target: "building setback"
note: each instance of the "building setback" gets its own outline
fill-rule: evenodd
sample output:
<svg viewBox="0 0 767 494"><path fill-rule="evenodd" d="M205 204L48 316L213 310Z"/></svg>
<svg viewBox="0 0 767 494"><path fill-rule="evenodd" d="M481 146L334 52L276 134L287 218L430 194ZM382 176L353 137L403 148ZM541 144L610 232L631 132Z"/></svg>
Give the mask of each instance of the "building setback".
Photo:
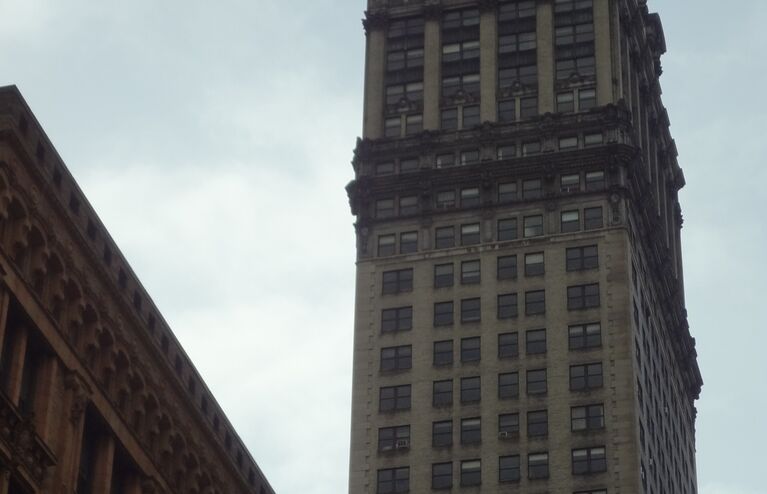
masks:
<svg viewBox="0 0 767 494"><path fill-rule="evenodd" d="M0 87L0 494L273 494L274 492L46 136L16 87Z"/></svg>
<svg viewBox="0 0 767 494"><path fill-rule="evenodd" d="M366 48L363 137L358 141L353 162L355 178L347 188L356 224L357 262L350 476L349 494L424 493L434 491L498 493L505 492L575 494L696 493L695 406L702 384L685 308L680 240L682 216L677 193L685 184L660 91L661 57L666 49L661 20L640 0L369 0L365 18Z"/></svg>

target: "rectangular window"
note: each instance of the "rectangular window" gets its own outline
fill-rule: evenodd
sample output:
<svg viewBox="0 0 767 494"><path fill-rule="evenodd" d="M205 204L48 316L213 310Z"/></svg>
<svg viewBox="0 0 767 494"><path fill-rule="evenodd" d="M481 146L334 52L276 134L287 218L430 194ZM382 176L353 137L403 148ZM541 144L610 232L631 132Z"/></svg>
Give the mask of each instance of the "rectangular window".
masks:
<svg viewBox="0 0 767 494"><path fill-rule="evenodd" d="M555 68L557 81L580 81L592 79L595 73L595 50L592 0L557 0L554 7L555 41Z"/></svg>
<svg viewBox="0 0 767 494"><path fill-rule="evenodd" d="M433 422L432 431L432 445L435 447L444 447L451 446L453 442L452 435L452 420L445 421Z"/></svg>
<svg viewBox="0 0 767 494"><path fill-rule="evenodd" d="M412 329L412 321L413 313L412 306L407 307L403 307L386 309L382 309L381 328L382 333L390 332L405 331Z"/></svg>
<svg viewBox="0 0 767 494"><path fill-rule="evenodd" d="M508 482L518 482L520 479L520 459L519 455L515 455L511 456L505 456L499 457L499 482L503 483Z"/></svg>
<svg viewBox="0 0 767 494"><path fill-rule="evenodd" d="M548 435L548 414L546 409L541 411L532 411L527 413L527 433L528 437L544 437Z"/></svg>
<svg viewBox="0 0 767 494"><path fill-rule="evenodd" d="M511 255L509 256L501 256L497 258L497 280L505 280L516 279L517 275L517 255Z"/></svg>
<svg viewBox="0 0 767 494"><path fill-rule="evenodd" d="M383 272L382 279L382 294L394 294L412 291L413 285L413 271L412 267L407 269L396 270Z"/></svg>
<svg viewBox="0 0 767 494"><path fill-rule="evenodd" d="M579 89L578 101L579 111L584 111L596 107L596 90L592 88L588 89Z"/></svg>
<svg viewBox="0 0 767 494"><path fill-rule="evenodd" d="M593 430L600 430L604 428L604 406L601 404L597 404L593 405L571 407L571 429L573 432Z"/></svg>
<svg viewBox="0 0 767 494"><path fill-rule="evenodd" d="M480 376L474 377L461 378L461 403L479 402L481 397Z"/></svg>
<svg viewBox="0 0 767 494"><path fill-rule="evenodd" d="M545 479L549 477L548 457L548 453L537 453L528 455L528 479Z"/></svg>
<svg viewBox="0 0 767 494"><path fill-rule="evenodd" d="M535 215L533 216L528 216L524 217L524 237L527 238L531 237L540 236L544 234L543 227L543 219L542 215Z"/></svg>
<svg viewBox="0 0 767 494"><path fill-rule="evenodd" d="M538 99L536 95L531 97L526 97L520 98L520 117L523 119L538 116Z"/></svg>
<svg viewBox="0 0 767 494"><path fill-rule="evenodd" d="M444 341L440 341L434 342L433 349L433 366L448 366L453 364L453 340L446 340Z"/></svg>
<svg viewBox="0 0 767 494"><path fill-rule="evenodd" d="M386 235L380 235L378 238L378 256L389 256L395 254L396 244L396 236L393 234L388 234Z"/></svg>
<svg viewBox="0 0 767 494"><path fill-rule="evenodd" d="M453 226L448 226L446 227L440 227L435 229L435 247L436 249L455 247L455 235Z"/></svg>
<svg viewBox="0 0 767 494"><path fill-rule="evenodd" d="M380 370L383 372L405 370L411 369L412 363L412 345L406 345L404 346L381 348L380 365Z"/></svg>
<svg viewBox="0 0 767 494"><path fill-rule="evenodd" d="M412 215L418 213L418 196L406 196L399 199L399 214L402 216Z"/></svg>
<svg viewBox="0 0 767 494"><path fill-rule="evenodd" d="M602 363L593 363L591 364L575 365L570 367L570 390L575 391L580 391L601 388L603 385Z"/></svg>
<svg viewBox="0 0 767 494"><path fill-rule="evenodd" d="M376 201L376 218L389 218L394 216L394 199L382 199Z"/></svg>
<svg viewBox="0 0 767 494"><path fill-rule="evenodd" d="M514 122L516 119L516 100L511 99L498 102L498 122Z"/></svg>
<svg viewBox="0 0 767 494"><path fill-rule="evenodd" d="M575 103L574 94L571 90L567 92L562 92L557 94L557 112L562 113L571 113L575 111Z"/></svg>
<svg viewBox="0 0 767 494"><path fill-rule="evenodd" d="M480 242L480 227L479 223L473 223L471 224L467 224L461 225L461 245L464 246L479 244Z"/></svg>
<svg viewBox="0 0 767 494"><path fill-rule="evenodd" d="M581 350L585 349L598 348L602 346L601 337L601 327L600 323L593 323L589 324L575 325L569 327L569 350Z"/></svg>
<svg viewBox="0 0 767 494"><path fill-rule="evenodd" d="M418 133L423 130L423 119L421 114L412 114L406 116L405 135L413 135Z"/></svg>
<svg viewBox="0 0 767 494"><path fill-rule="evenodd" d="M384 133L385 137L399 137L401 134L401 119L398 115L397 117L385 118L385 128Z"/></svg>
<svg viewBox="0 0 767 494"><path fill-rule="evenodd" d="M434 304L434 316L433 320L434 326L445 326L453 324L453 316L454 312L453 307L453 301L448 301L446 302L438 302Z"/></svg>
<svg viewBox="0 0 767 494"><path fill-rule="evenodd" d="M480 260L473 260L471 261L465 261L461 263L461 284L475 284L480 283L481 279L480 268Z"/></svg>
<svg viewBox="0 0 767 494"><path fill-rule="evenodd" d="M562 150L573 149L578 148L578 136L568 136L566 137L561 137L559 140L559 149Z"/></svg>
<svg viewBox="0 0 767 494"><path fill-rule="evenodd" d="M540 179L531 179L529 180L524 180L522 183L522 193L523 199L529 200L532 199L538 199L542 197L542 183Z"/></svg>
<svg viewBox="0 0 767 494"><path fill-rule="evenodd" d="M405 425L401 426L378 428L378 451L391 451L397 449L405 449L409 448L410 440L410 425Z"/></svg>
<svg viewBox="0 0 767 494"><path fill-rule="evenodd" d="M503 241L514 240L518 238L517 219L515 218L507 218L505 219L501 219L497 221L497 241Z"/></svg>
<svg viewBox="0 0 767 494"><path fill-rule="evenodd" d="M508 294L499 294L497 297L497 318L502 319L515 318L518 314L518 308L517 293L510 293Z"/></svg>
<svg viewBox="0 0 767 494"><path fill-rule="evenodd" d="M584 229L587 230L598 229L603 227L603 218L602 207L595 207L591 208L584 208Z"/></svg>
<svg viewBox="0 0 767 494"><path fill-rule="evenodd" d="M599 284L592 284L571 286L567 288L567 302L568 310L576 310L600 307Z"/></svg>
<svg viewBox="0 0 767 494"><path fill-rule="evenodd" d="M526 315L534 315L545 314L545 290L539 290L537 291L530 291L525 293L525 311Z"/></svg>
<svg viewBox="0 0 767 494"><path fill-rule="evenodd" d="M461 207L469 207L478 206L480 203L480 193L479 188L474 187L468 188L461 189Z"/></svg>
<svg viewBox="0 0 767 494"><path fill-rule="evenodd" d="M580 230L580 214L578 210L562 211L561 214L561 232L563 233L576 232Z"/></svg>
<svg viewBox="0 0 767 494"><path fill-rule="evenodd" d="M519 433L520 424L519 423L519 414L517 413L500 414L498 418L499 430L499 439L507 439L517 437Z"/></svg>
<svg viewBox="0 0 767 494"><path fill-rule="evenodd" d="M481 460L469 460L461 462L461 486L472 486L481 485Z"/></svg>
<svg viewBox="0 0 767 494"><path fill-rule="evenodd" d="M503 333L498 335L498 358L514 358L518 356L518 332L513 332L511 333Z"/></svg>
<svg viewBox="0 0 767 494"><path fill-rule="evenodd" d="M572 473L575 475L604 472L607 470L605 448L603 447L592 447L594 448L578 449L572 450Z"/></svg>
<svg viewBox="0 0 767 494"><path fill-rule="evenodd" d="M507 183L502 183L498 185L498 203L504 203L511 202L517 200L517 182L509 182Z"/></svg>
<svg viewBox="0 0 767 494"><path fill-rule="evenodd" d="M444 463L432 464L432 490L450 489L453 484L452 476L453 474L453 467L452 462L448 462Z"/></svg>
<svg viewBox="0 0 767 494"><path fill-rule="evenodd" d="M598 247L595 245L581 247L569 248L566 251L566 267L567 271L576 271L593 269L598 268Z"/></svg>
<svg viewBox="0 0 767 494"><path fill-rule="evenodd" d="M461 444L476 444L481 443L481 420L478 416L477 418L461 419Z"/></svg>
<svg viewBox="0 0 767 494"><path fill-rule="evenodd" d="M480 337L473 337L471 338L465 338L461 340L461 362L472 362L479 361L481 357Z"/></svg>
<svg viewBox="0 0 767 494"><path fill-rule="evenodd" d="M375 173L377 175L389 175L395 173L394 162L383 162L376 164Z"/></svg>
<svg viewBox="0 0 767 494"><path fill-rule="evenodd" d="M546 353L547 349L546 333L546 329L539 329L537 330L528 330L526 333L526 354L530 355Z"/></svg>
<svg viewBox="0 0 767 494"><path fill-rule="evenodd" d="M566 175L560 175L560 188L561 192L566 193L578 192L580 189L580 174L570 174Z"/></svg>
<svg viewBox="0 0 767 494"><path fill-rule="evenodd" d="M436 197L436 207L439 209L445 209L452 208L456 206L456 194L454 190L438 191Z"/></svg>
<svg viewBox="0 0 767 494"><path fill-rule="evenodd" d="M411 385L400 385L398 386L381 387L379 391L379 411L383 412L388 411L406 410L410 409L411 403Z"/></svg>
<svg viewBox="0 0 767 494"><path fill-rule="evenodd" d="M480 157L479 150L468 150L460 152L460 162L462 166L478 163Z"/></svg>
<svg viewBox="0 0 767 494"><path fill-rule="evenodd" d="M458 126L458 112L457 108L450 108L441 110L441 130L457 130Z"/></svg>
<svg viewBox="0 0 767 494"><path fill-rule="evenodd" d="M438 407L451 405L453 401L453 381L450 380L433 381L433 406Z"/></svg>
<svg viewBox="0 0 767 494"><path fill-rule="evenodd" d="M517 153L516 152L516 144L506 144L508 145L497 146L497 160L504 160L516 157Z"/></svg>
<svg viewBox="0 0 767 494"><path fill-rule="evenodd" d="M461 300L461 323L475 322L479 322L481 318L481 309L480 298L473 298L469 299L465 299Z"/></svg>
<svg viewBox="0 0 767 494"><path fill-rule="evenodd" d="M545 274L544 257L544 253L540 252L536 253L525 254L525 276L539 276Z"/></svg>
<svg viewBox="0 0 767 494"><path fill-rule="evenodd" d="M410 492L409 483L409 467L402 467L398 468L377 470L377 489L376 494L402 494Z"/></svg>
<svg viewBox="0 0 767 494"><path fill-rule="evenodd" d="M462 129L469 129L480 124L480 109L478 105L473 105L471 106L464 106L462 110Z"/></svg>
<svg viewBox="0 0 767 494"><path fill-rule="evenodd" d="M538 369L536 370L527 370L527 395L539 395L547 393L547 369Z"/></svg>
<svg viewBox="0 0 767 494"><path fill-rule="evenodd" d="M522 155L527 156L534 155L540 153L541 149L541 141L528 141L523 143L522 148Z"/></svg>
<svg viewBox="0 0 767 494"><path fill-rule="evenodd" d="M418 158L404 158L400 160L400 173L408 173L416 171L420 168L419 162Z"/></svg>
<svg viewBox="0 0 767 494"><path fill-rule="evenodd" d="M453 286L454 282L453 266L452 262L447 264L440 264L434 266L434 288L438 288L447 287Z"/></svg>
<svg viewBox="0 0 767 494"><path fill-rule="evenodd" d="M519 377L518 372L510 372L508 373L502 373L498 375L498 395L499 399L519 398Z"/></svg>
<svg viewBox="0 0 767 494"><path fill-rule="evenodd" d="M404 232L400 234L400 254L412 253L417 252L418 236L418 232Z"/></svg>
<svg viewBox="0 0 767 494"><path fill-rule="evenodd" d="M443 153L445 154L440 154L436 156L436 168L442 168L451 167L455 165L455 155L452 153Z"/></svg>
<svg viewBox="0 0 767 494"><path fill-rule="evenodd" d="M604 137L602 133L593 133L589 134L584 134L584 146L586 147L599 145L603 143Z"/></svg>
<svg viewBox="0 0 767 494"><path fill-rule="evenodd" d="M591 172L587 172L585 176L586 190L589 191L597 191L605 189L605 179L603 171L593 171Z"/></svg>

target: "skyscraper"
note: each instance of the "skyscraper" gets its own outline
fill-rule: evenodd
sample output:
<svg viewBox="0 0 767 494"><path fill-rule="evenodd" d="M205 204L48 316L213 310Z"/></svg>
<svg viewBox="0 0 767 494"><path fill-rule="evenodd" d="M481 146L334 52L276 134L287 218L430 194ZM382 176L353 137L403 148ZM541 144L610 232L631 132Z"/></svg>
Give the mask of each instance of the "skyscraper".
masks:
<svg viewBox="0 0 767 494"><path fill-rule="evenodd" d="M666 49L661 19L640 0L369 0L364 23L367 44L363 135L355 149L354 180L347 186L357 234L357 258L350 494L422 493L445 489L453 492L612 493L696 493L695 402L703 386L685 310L680 237L682 218L677 192L685 184L660 91L661 57Z"/></svg>

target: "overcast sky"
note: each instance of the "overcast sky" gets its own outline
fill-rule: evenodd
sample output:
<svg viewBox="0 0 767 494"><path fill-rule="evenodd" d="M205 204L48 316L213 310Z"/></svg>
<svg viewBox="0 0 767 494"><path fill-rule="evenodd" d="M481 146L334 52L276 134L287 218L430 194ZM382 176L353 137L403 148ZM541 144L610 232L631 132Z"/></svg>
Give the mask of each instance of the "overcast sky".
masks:
<svg viewBox="0 0 767 494"><path fill-rule="evenodd" d="M0 85L17 84L52 141L279 494L336 494L346 491L351 373L354 249L353 222L343 187L352 178L351 151L361 127L364 38L360 22L364 0L135 0L120 2L88 0L0 0ZM765 202L765 70L767 1L739 0L724 8L720 0L650 0L650 8L661 13L668 43L662 85L688 186L682 191L687 305L705 384L698 408L698 473L701 494L763 494L767 398L767 317L760 307L767 292L767 221L761 209Z"/></svg>

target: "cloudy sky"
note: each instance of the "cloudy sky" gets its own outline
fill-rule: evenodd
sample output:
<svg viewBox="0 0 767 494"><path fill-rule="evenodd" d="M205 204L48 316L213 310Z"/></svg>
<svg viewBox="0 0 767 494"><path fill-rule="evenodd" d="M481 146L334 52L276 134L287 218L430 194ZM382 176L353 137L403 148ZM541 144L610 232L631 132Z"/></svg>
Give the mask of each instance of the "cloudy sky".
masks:
<svg viewBox="0 0 767 494"><path fill-rule="evenodd" d="M120 2L85 0L0 0L0 85L17 84L53 142L279 494L334 494L346 491L351 372L354 236L344 186L352 178L351 151L360 129L364 38L360 23L364 0L135 0ZM705 382L698 418L698 467L701 494L754 494L767 492L763 483L767 366L767 316L758 308L767 292L767 221L760 210L767 198L764 135L767 99L760 95L766 86L767 1L739 0L726 9L719 0L650 0L650 8L662 13L669 49L664 61L663 88L688 185L683 194L687 303Z"/></svg>

